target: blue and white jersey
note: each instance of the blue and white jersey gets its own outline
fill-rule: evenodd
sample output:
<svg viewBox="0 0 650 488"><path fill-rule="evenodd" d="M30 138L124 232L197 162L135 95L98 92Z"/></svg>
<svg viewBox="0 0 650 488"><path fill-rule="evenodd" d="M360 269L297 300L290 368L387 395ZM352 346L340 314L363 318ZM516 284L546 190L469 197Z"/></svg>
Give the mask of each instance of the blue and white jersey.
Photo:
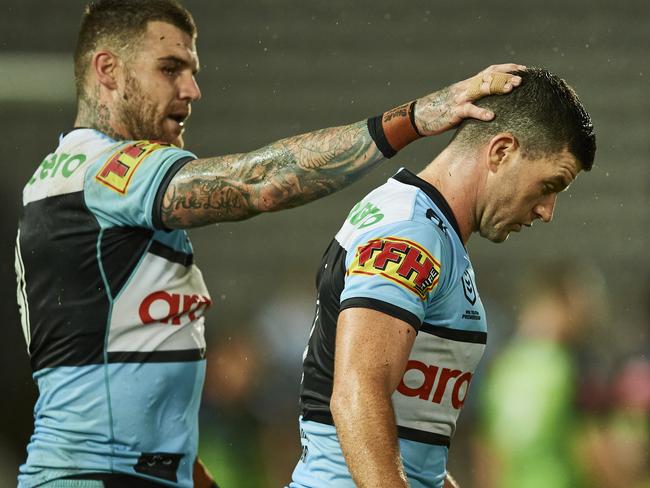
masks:
<svg viewBox="0 0 650 488"><path fill-rule="evenodd" d="M304 358L301 391L301 437L303 453L293 475L292 487L353 487L336 434L329 406L332 392L336 327L339 312L347 308L370 308L398 318L410 324L418 332L402 379L392 397L396 418L402 460L412 488L438 488L443 486L448 449L476 367L483 353L487 336L485 313L475 285L474 273L452 212L444 198L434 187L403 168L385 184L373 191L355 206L323 257L317 280L318 294L316 316Z"/></svg>
<svg viewBox="0 0 650 488"><path fill-rule="evenodd" d="M23 190L23 209L16 245L16 267L22 324L39 393L34 413L35 425L25 464L20 467L19 487L32 487L57 478L86 473L125 473L173 486L192 487L192 464L197 454L199 404L205 368L204 312L211 302L201 274L193 262L193 250L185 231L163 229L160 213L164 191L174 174L195 155L167 144L148 141L116 141L93 129L76 129L62 136L56 150L47 156Z"/></svg>

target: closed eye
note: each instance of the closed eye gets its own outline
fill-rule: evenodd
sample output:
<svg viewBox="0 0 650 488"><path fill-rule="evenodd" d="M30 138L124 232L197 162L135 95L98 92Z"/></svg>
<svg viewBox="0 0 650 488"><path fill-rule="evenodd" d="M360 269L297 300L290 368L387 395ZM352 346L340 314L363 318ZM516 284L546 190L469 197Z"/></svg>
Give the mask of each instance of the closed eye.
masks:
<svg viewBox="0 0 650 488"><path fill-rule="evenodd" d="M178 68L175 66L165 66L161 68L161 71L167 76L172 77L176 76L178 72Z"/></svg>

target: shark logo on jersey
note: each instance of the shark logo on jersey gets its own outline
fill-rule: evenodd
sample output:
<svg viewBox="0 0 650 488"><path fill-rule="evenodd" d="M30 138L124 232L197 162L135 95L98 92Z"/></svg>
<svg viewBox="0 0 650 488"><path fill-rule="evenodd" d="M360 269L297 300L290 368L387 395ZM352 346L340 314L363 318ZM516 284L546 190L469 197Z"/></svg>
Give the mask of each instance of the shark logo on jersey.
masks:
<svg viewBox="0 0 650 488"><path fill-rule="evenodd" d="M136 170L145 158L158 149L169 146L169 144L144 140L133 143L122 148L112 155L102 167L96 175L95 179L112 190L122 195L126 194L129 185Z"/></svg>
<svg viewBox="0 0 650 488"><path fill-rule="evenodd" d="M387 237L373 239L358 247L353 261L346 274L369 275L378 275L398 283L424 300L429 292L434 289L438 282L440 271L440 264L426 249L416 242L396 237Z"/></svg>

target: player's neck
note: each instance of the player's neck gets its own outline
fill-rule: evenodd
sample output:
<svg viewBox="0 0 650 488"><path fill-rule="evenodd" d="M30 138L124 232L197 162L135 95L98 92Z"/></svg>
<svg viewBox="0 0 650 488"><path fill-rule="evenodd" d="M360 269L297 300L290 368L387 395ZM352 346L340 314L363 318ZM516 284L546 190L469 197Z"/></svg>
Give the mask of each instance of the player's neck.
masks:
<svg viewBox="0 0 650 488"><path fill-rule="evenodd" d="M116 140L120 140L124 139L123 135L114 126L113 117L107 104L103 103L94 97L88 97L79 99L77 113L73 127L83 127L92 128L102 132Z"/></svg>
<svg viewBox="0 0 650 488"><path fill-rule="evenodd" d="M476 201L478 176L477 171L477 166L474 161L468 159L466 155L461 155L447 147L424 169L417 175L434 186L440 191L451 208L459 227L463 243L467 244L471 235L476 228Z"/></svg>

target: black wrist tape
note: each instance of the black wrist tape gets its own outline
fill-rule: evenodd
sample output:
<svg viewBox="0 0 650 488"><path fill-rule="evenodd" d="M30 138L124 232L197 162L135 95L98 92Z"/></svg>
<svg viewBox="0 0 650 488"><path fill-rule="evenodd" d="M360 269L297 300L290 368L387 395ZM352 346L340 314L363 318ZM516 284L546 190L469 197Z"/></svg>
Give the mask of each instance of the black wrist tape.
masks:
<svg viewBox="0 0 650 488"><path fill-rule="evenodd" d="M382 120L383 114L368 119L367 124L370 135L375 143L377 147L384 156L384 157L389 158L393 157L398 152L390 146L386 138L382 125Z"/></svg>

